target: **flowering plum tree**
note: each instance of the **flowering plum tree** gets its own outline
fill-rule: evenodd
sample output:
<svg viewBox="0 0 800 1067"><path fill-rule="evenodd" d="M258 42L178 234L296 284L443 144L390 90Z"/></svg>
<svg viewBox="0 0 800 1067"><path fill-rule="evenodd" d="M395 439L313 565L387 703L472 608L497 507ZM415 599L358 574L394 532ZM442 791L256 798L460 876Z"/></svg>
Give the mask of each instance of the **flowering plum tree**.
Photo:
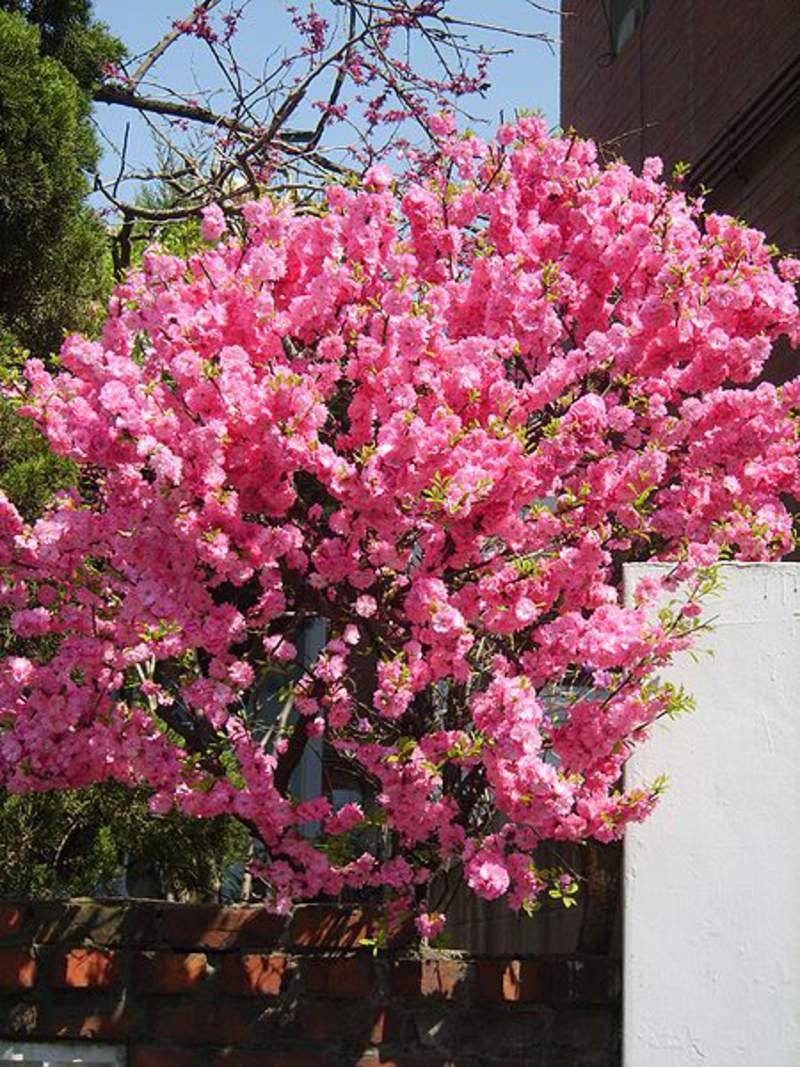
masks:
<svg viewBox="0 0 800 1067"><path fill-rule="evenodd" d="M101 340L67 339L60 374L30 360L24 409L41 425L55 451L80 465L83 481L31 525L2 502L2 603L27 651L0 664L0 774L14 791L81 787L107 779L151 789L153 811L236 815L260 842L255 862L271 906L368 887L394 910L413 909L425 934L442 925L427 889L443 871L458 871L477 895L529 909L554 885L533 859L539 841L611 840L652 811L659 783L620 787L622 766L651 723L686 699L656 679L659 666L691 642L710 565L721 558L771 560L791 549L793 523L783 500L798 492L800 378L779 388L758 379L775 339L800 340L796 259L775 262L761 235L728 217L707 215L648 160L640 177L621 163L601 166L590 141L547 136L539 119L524 118L487 144L434 118L443 147L437 163L398 199L388 169L375 164L358 189L331 188L317 215L297 215L288 203L270 197L246 204L239 236L213 205L204 212L205 248L185 261L153 249L114 294ZM363 801L336 806L325 780L318 796L298 796L295 770L310 748L362 784ZM663 579L642 581L631 607L620 601L621 564L646 559L674 561ZM304 664L297 648L313 620L325 620L324 648ZM688 591L659 613L665 585Z"/></svg>

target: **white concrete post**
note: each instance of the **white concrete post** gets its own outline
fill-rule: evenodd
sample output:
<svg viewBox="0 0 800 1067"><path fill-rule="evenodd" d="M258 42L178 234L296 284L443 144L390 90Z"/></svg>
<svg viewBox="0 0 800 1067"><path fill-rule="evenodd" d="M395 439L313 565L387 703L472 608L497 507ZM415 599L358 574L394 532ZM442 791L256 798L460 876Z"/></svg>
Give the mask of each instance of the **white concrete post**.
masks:
<svg viewBox="0 0 800 1067"><path fill-rule="evenodd" d="M798 1067L800 1063L800 564L725 564L723 593L709 610L718 617L714 631L701 642L715 653L696 662L685 656L666 673L670 680L684 685L697 699L697 712L659 725L628 766L628 783L668 774L671 786L651 819L630 831L625 842L624 966L624 1067ZM633 565L625 572L628 597L649 565Z"/></svg>

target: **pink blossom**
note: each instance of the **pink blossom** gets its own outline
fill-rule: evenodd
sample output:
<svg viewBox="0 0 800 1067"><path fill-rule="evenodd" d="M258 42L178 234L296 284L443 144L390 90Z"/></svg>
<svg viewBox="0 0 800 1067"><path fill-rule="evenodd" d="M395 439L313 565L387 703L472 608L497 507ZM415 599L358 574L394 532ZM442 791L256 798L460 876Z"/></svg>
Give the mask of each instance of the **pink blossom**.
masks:
<svg viewBox="0 0 800 1067"><path fill-rule="evenodd" d="M201 227L201 232L203 239L209 242L217 242L226 231L227 224L223 213L219 205L215 203L211 203L203 208Z"/></svg>
<svg viewBox="0 0 800 1067"><path fill-rule="evenodd" d="M377 603L373 597L368 595L361 595L356 599L354 607L357 614L363 618L369 618L375 615L377 608Z"/></svg>
<svg viewBox="0 0 800 1067"><path fill-rule="evenodd" d="M328 818L325 825L326 832L334 835L348 833L364 821L364 815L361 806L355 803L349 803L344 805Z"/></svg>
<svg viewBox="0 0 800 1067"><path fill-rule="evenodd" d="M415 918L415 924L421 936L428 939L432 939L436 937L444 930L447 920L444 914L437 912L430 913L426 912L422 912Z"/></svg>
<svg viewBox="0 0 800 1067"><path fill-rule="evenodd" d="M297 650L295 645L281 635L273 635L264 638L262 643L265 650L276 658L285 662L289 662L295 659L297 655Z"/></svg>
<svg viewBox="0 0 800 1067"><path fill-rule="evenodd" d="M332 187L323 217L268 197L243 205L243 235L227 242L221 208L205 209L202 247L185 260L153 248L115 290L100 338L66 340L59 370L28 361L23 412L82 476L30 523L0 494L0 603L25 651L0 664L0 785L11 791L87 787L110 778L151 791L153 812L240 819L262 839L256 872L274 909L365 888L383 897L392 923L416 910L418 931L433 937L443 920L418 901L421 888L458 865L475 894L526 909L549 887L573 889L535 866L540 841L612 841L653 810L657 787L619 788L625 761L677 699L658 679L672 655L691 646L703 604L698 582L720 558L777 560L793 546L789 500L800 493L799 378L778 389L762 378L774 342L800 340L795 262L775 262L764 236L723 215L705 216L684 194L662 184L655 160L638 175L619 162L603 165L589 141L549 136L537 117L504 126L493 144L458 135L451 115L432 123L441 147L397 190L386 167L376 163L353 188ZM363 798L334 811L327 770L317 796L296 796L298 755L331 760ZM618 580L626 561L651 559L666 565L625 603ZM329 27L317 16L299 16L310 55L325 44ZM183 32L216 33L194 13ZM351 57L360 78L372 79L366 56Z"/></svg>
<svg viewBox="0 0 800 1067"><path fill-rule="evenodd" d="M510 884L510 877L504 864L497 859L484 857L479 853L476 858L468 864L466 869L467 883L476 894L487 900L493 900L507 892Z"/></svg>
<svg viewBox="0 0 800 1067"><path fill-rule="evenodd" d="M365 172L363 180L365 188L377 191L382 191L388 189L392 181L392 174L388 167L384 164L375 164Z"/></svg>

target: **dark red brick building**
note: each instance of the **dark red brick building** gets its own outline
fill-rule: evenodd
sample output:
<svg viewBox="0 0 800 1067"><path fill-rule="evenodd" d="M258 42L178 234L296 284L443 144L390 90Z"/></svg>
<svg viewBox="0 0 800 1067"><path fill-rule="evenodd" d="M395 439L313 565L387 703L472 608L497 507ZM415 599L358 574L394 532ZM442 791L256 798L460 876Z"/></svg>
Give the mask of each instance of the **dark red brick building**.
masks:
<svg viewBox="0 0 800 1067"><path fill-rule="evenodd" d="M562 0L562 124L599 141L637 167L646 156L662 155L669 170L677 160L691 164L690 182L711 187L707 206L745 218L787 252L800 250L800 0Z"/></svg>

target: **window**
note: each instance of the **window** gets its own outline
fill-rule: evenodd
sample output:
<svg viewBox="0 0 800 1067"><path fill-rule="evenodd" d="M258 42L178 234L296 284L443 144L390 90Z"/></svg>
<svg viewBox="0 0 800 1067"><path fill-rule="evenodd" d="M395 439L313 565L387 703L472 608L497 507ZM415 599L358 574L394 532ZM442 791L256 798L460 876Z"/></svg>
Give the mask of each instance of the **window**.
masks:
<svg viewBox="0 0 800 1067"><path fill-rule="evenodd" d="M611 48L613 56L618 54L640 25L650 6L650 0L610 0L609 24L611 39Z"/></svg>
<svg viewBox="0 0 800 1067"><path fill-rule="evenodd" d="M72 1067L84 1064L100 1067L125 1067L126 1062L124 1049L120 1047L91 1045L72 1043L22 1043L6 1044L0 1040L0 1067L23 1064L27 1067Z"/></svg>

